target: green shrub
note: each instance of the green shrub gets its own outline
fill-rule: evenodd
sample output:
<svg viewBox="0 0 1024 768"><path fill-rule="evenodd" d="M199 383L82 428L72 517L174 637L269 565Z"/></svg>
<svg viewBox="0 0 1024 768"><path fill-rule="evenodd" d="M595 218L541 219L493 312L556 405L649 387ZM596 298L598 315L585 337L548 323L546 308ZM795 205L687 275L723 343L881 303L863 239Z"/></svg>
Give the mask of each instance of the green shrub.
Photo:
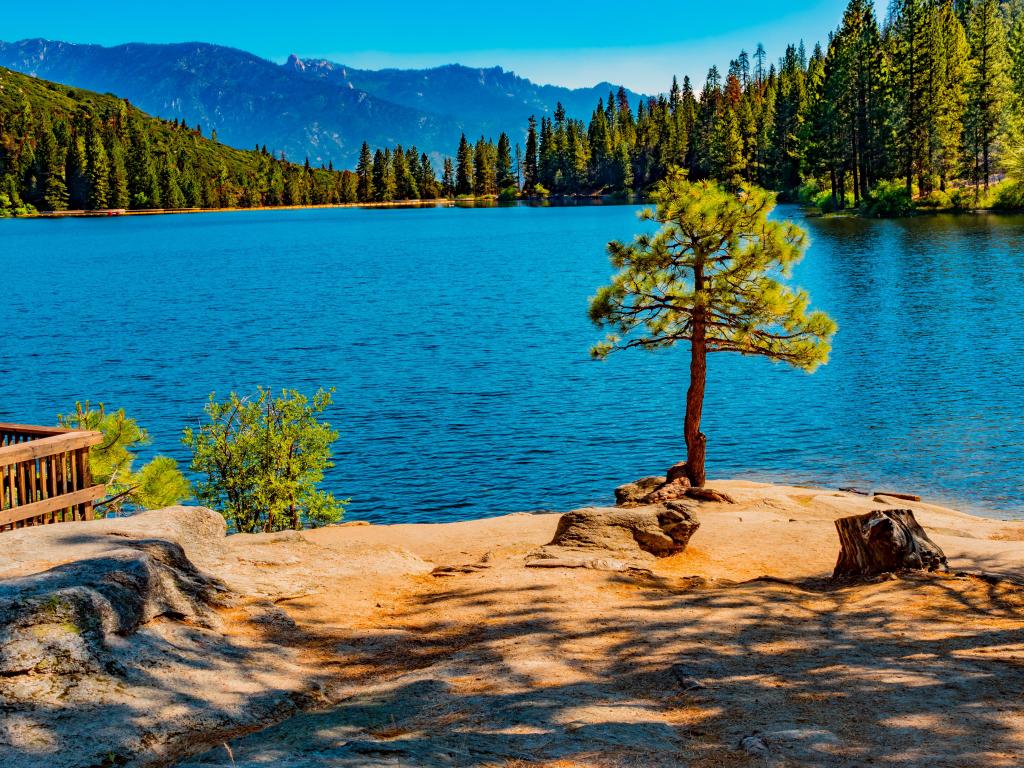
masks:
<svg viewBox="0 0 1024 768"><path fill-rule="evenodd" d="M517 200L519 195L518 189L514 186L509 186L503 189L502 189L499 195L499 200L507 202Z"/></svg>
<svg viewBox="0 0 1024 768"><path fill-rule="evenodd" d="M823 190L816 194L811 202L815 206L824 214L832 213L838 210L836 206L831 192L827 190ZM848 209L854 207L854 197L852 192L847 192L845 196L843 209Z"/></svg>
<svg viewBox="0 0 1024 768"><path fill-rule="evenodd" d="M804 182L795 192L795 197L796 201L806 205L818 205L817 199L822 191L822 187L817 180L812 179Z"/></svg>
<svg viewBox="0 0 1024 768"><path fill-rule="evenodd" d="M966 211L974 209L977 205L977 196L973 187L962 187L952 190L948 195L951 209L955 211Z"/></svg>
<svg viewBox="0 0 1024 768"><path fill-rule="evenodd" d="M864 214L870 217L883 218L905 216L913 213L914 209L913 199L902 182L894 181L882 181L877 184L864 204Z"/></svg>
<svg viewBox="0 0 1024 768"><path fill-rule="evenodd" d="M550 191L542 185L538 183L535 187L533 191L533 196L542 198L546 198L550 196Z"/></svg>
<svg viewBox="0 0 1024 768"><path fill-rule="evenodd" d="M203 477L196 484L196 496L202 502L219 509L236 531L242 533L269 532L335 523L341 519L346 503L319 488L326 469L332 467L331 448L339 433L318 417L332 402L331 391L319 390L311 400L293 390L284 390L277 398L268 390L260 388L255 397L241 397L232 392L225 402L218 402L212 394L205 409L208 422L184 431L183 442L191 448L193 456L191 468Z"/></svg>
<svg viewBox="0 0 1024 768"><path fill-rule="evenodd" d="M1010 180L1006 180L991 188L986 196L986 206L996 210L1015 211L1024 209L1024 184Z"/></svg>
<svg viewBox="0 0 1024 768"><path fill-rule="evenodd" d="M917 201L916 205L921 208L936 210L944 210L952 207L950 196L945 191L935 189L931 192Z"/></svg>

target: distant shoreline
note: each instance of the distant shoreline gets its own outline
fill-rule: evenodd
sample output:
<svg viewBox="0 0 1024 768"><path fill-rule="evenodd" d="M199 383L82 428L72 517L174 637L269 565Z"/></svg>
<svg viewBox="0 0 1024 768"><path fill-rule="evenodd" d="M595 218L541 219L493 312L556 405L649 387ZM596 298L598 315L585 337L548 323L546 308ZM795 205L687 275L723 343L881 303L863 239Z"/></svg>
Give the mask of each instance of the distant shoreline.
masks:
<svg viewBox="0 0 1024 768"><path fill-rule="evenodd" d="M112 218L142 216L219 213L230 212L337 209L358 208L456 207L486 203L490 207L499 207L522 203L542 205L546 203L568 203L625 204L638 203L642 201L638 196L622 199L615 195L593 196L553 196L543 198L531 197L503 200L493 196L402 200L393 201L297 205L208 208L154 209L113 209L58 211L46 211L10 216L15 219Z"/></svg>

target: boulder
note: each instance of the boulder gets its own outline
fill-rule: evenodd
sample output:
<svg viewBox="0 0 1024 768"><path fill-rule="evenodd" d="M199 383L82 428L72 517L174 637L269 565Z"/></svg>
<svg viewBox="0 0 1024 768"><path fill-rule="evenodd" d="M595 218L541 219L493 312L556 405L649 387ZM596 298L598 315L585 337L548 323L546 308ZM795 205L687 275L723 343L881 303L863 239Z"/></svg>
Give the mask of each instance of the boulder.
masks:
<svg viewBox="0 0 1024 768"><path fill-rule="evenodd" d="M198 569L172 534L180 533L195 551L210 555L217 545L216 540L202 541L203 531L224 537L222 518L209 510L191 507L187 512L165 511L159 516L148 512L149 520L169 538L146 538L143 518L64 524L26 529L2 535L13 544L37 542L34 558L49 556L66 563L40 572L0 581L0 677L46 674L65 676L101 672L112 664L108 649L114 638L134 634L142 625L162 616L206 627L219 626L219 619L213 607L226 587ZM188 523L197 527L185 533Z"/></svg>
<svg viewBox="0 0 1024 768"><path fill-rule="evenodd" d="M643 478L635 482L622 485L615 489L616 505L623 506L642 503L643 499L666 483L666 477L651 476Z"/></svg>
<svg viewBox="0 0 1024 768"><path fill-rule="evenodd" d="M657 557L667 557L683 551L699 524L684 505L672 504L627 509L617 508L588 508L567 513L561 517L554 538L547 547L562 550L594 550L632 555L643 553Z"/></svg>

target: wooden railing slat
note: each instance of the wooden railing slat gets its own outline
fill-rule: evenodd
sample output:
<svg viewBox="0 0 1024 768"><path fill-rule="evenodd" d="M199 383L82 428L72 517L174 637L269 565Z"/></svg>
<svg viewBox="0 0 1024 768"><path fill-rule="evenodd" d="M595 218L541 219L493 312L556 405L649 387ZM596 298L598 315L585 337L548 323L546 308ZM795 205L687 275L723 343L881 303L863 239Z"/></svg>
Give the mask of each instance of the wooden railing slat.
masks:
<svg viewBox="0 0 1024 768"><path fill-rule="evenodd" d="M23 443L0 447L0 465L5 465L23 461L32 460L59 453L93 446L99 444L104 440L100 432L68 432L57 435L38 439Z"/></svg>
<svg viewBox="0 0 1024 768"><path fill-rule="evenodd" d="M0 526L13 524L61 510L82 505L90 505L104 495L105 487L101 485L94 486L52 498L17 507L0 512Z"/></svg>

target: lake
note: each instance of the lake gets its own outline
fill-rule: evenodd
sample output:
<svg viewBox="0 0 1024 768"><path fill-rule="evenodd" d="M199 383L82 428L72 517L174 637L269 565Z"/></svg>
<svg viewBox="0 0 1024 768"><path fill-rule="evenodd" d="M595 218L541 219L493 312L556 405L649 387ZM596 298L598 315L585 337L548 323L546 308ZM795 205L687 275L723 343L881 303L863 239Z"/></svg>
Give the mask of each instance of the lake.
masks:
<svg viewBox="0 0 1024 768"><path fill-rule="evenodd" d="M0 220L0 421L48 424L81 399L124 408L153 433L152 449L187 462L180 429L199 420L209 392L253 391L257 385L313 391L319 386L338 388L328 419L342 432L327 486L352 502L347 517L382 522L445 521L525 510L570 508L611 502L614 486L664 469L685 456L681 433L689 350L621 353L602 363L589 360L588 347L603 336L586 318L587 299L612 274L603 245L639 231L635 206L291 210L79 220ZM813 245L793 277L840 325L830 363L811 376L754 357L711 356L704 426L709 442L709 476L905 491L993 516L1019 516L1024 510L1024 280L1024 218L966 214L893 221L807 219ZM804 219L798 208L780 208L780 215Z"/></svg>

